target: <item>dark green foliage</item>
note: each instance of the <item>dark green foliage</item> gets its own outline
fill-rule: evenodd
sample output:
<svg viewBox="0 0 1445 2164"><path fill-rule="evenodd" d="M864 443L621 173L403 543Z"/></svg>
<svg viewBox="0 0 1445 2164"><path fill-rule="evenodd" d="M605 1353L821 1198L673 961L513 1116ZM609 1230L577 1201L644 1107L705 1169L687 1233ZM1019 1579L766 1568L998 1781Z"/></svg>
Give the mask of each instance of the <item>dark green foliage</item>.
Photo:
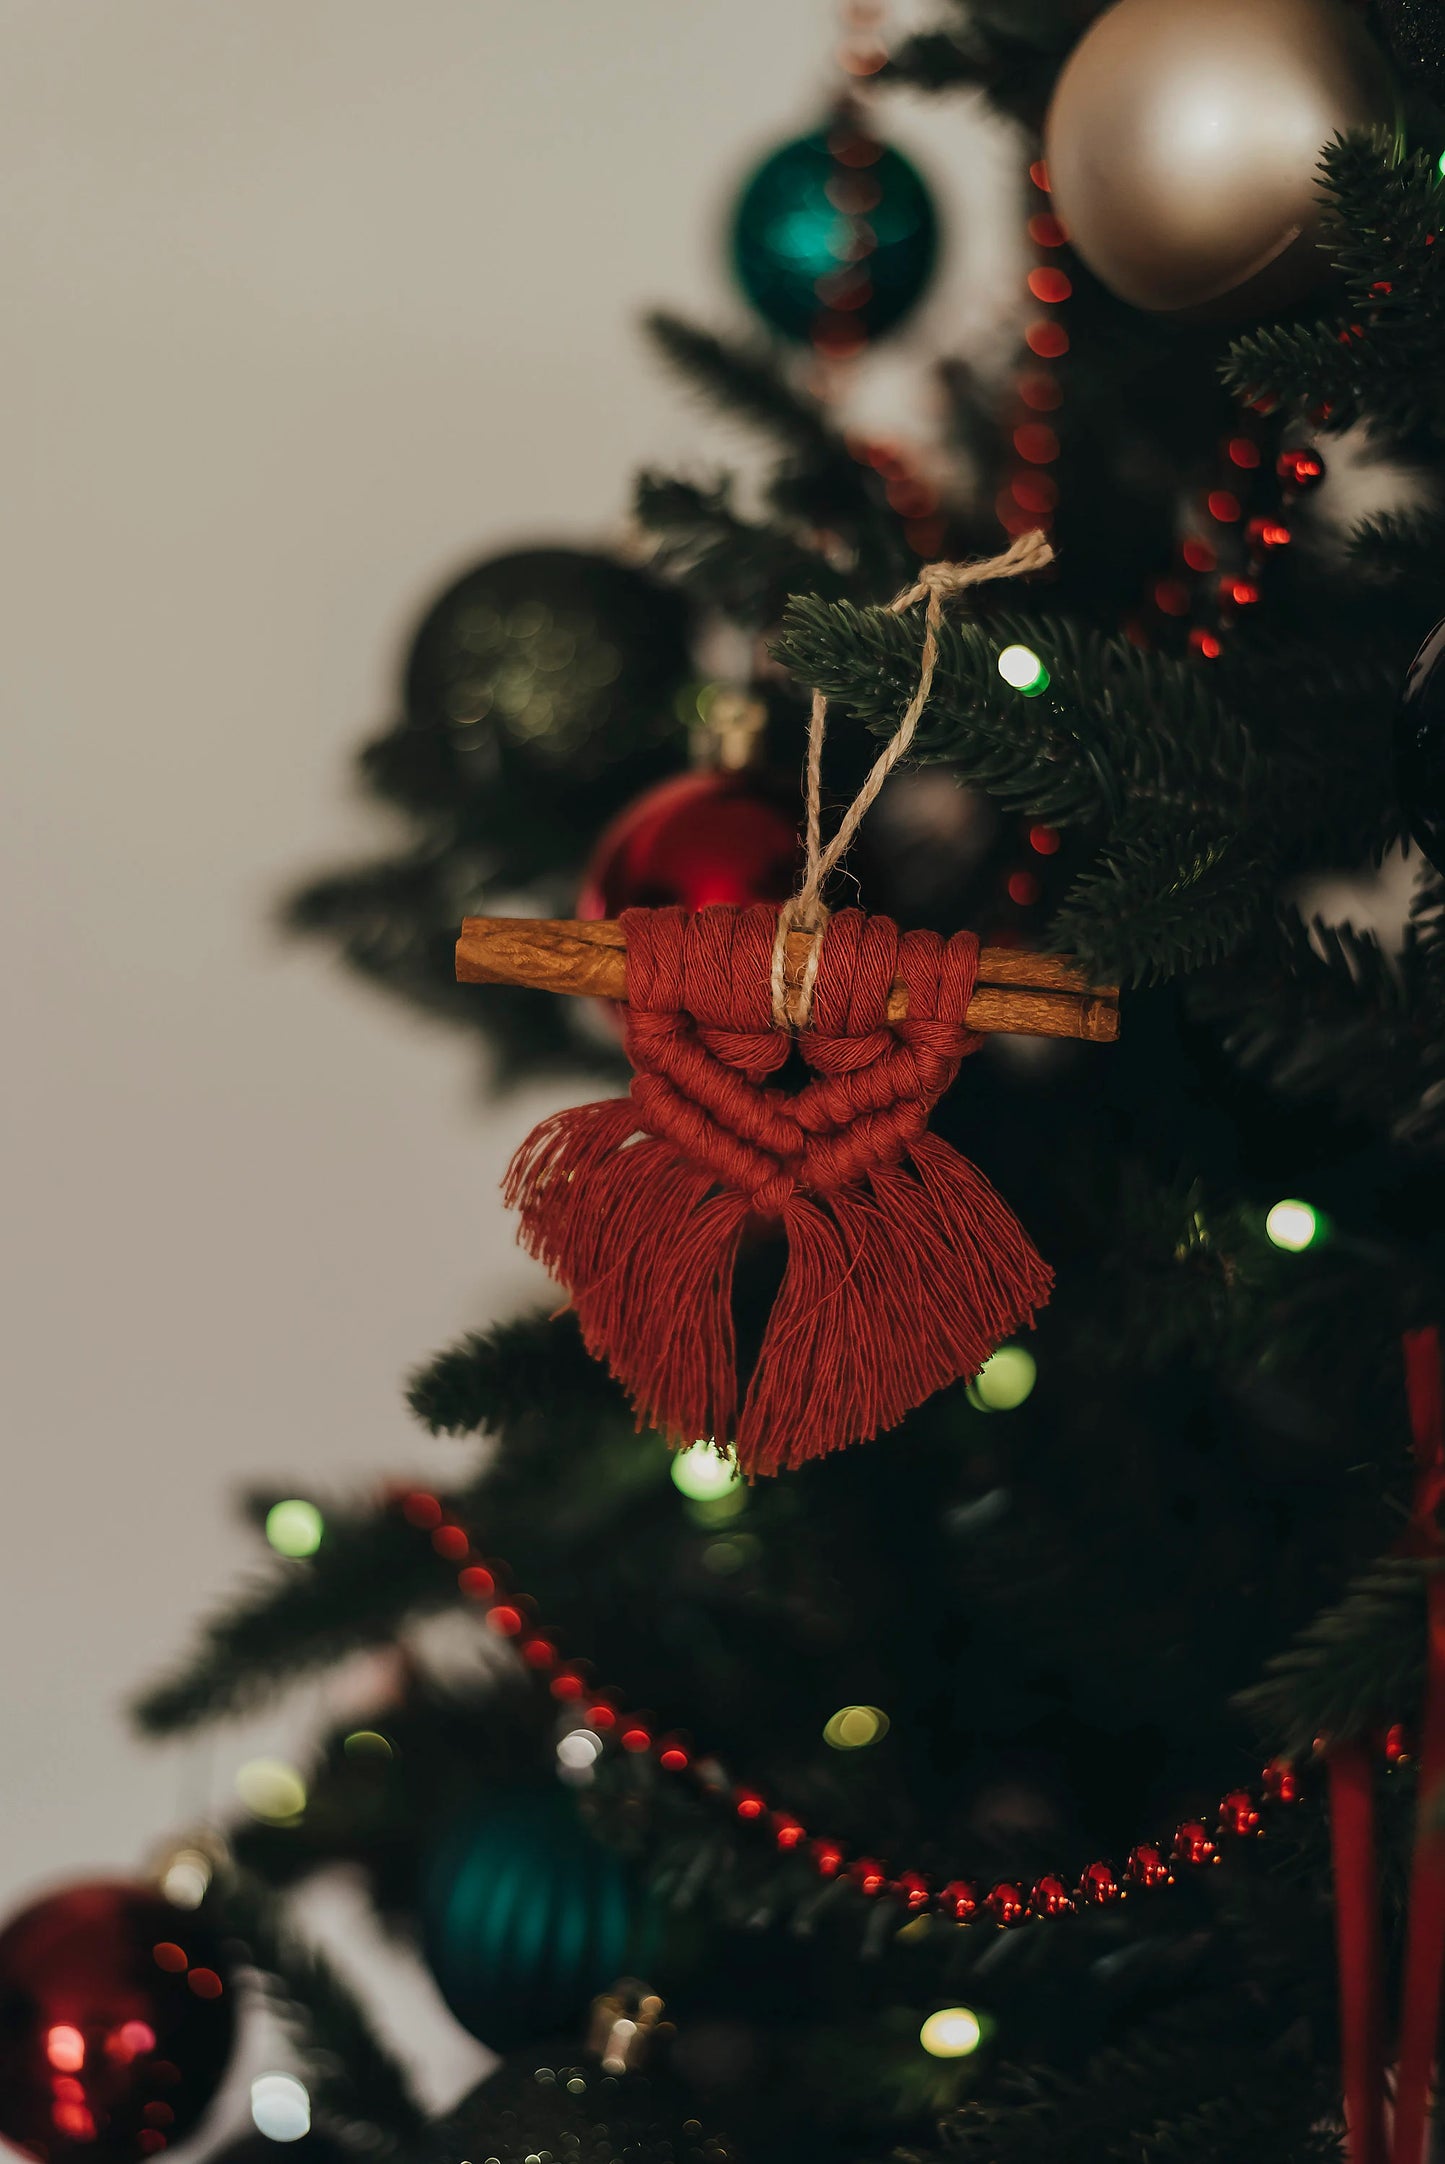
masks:
<svg viewBox="0 0 1445 2164"><path fill-rule="evenodd" d="M1334 433L1361 419L1380 431L1405 440L1420 433L1438 438L1445 428L1445 241L1440 232L1442 191L1434 153L1419 148L1397 163L1393 139L1381 132L1336 139L1322 159L1323 186L1329 205L1322 241L1346 281L1345 303L1329 320L1267 326L1238 339L1230 350L1225 379L1245 398L1273 397L1294 408L1329 406L1327 426Z"/></svg>
<svg viewBox="0 0 1445 2164"><path fill-rule="evenodd" d="M255 1878L233 1872L222 1885L217 1902L223 1922L240 1942L275 2011L294 2033L305 2070L315 2123L359 2155L388 2158L424 2136L426 2117L401 2064L378 2035L346 1980L328 1957L287 1924L282 1903Z"/></svg>
<svg viewBox="0 0 1445 2164"><path fill-rule="evenodd" d="M1284 2038L1271 2048L1227 2023L1196 2018L1163 2036L1100 2055L1082 2078L1063 2077L1043 2067L1014 2068L1005 2073L999 2102L965 2105L943 2122L941 2155L956 2164L1113 2164L1295 2164L1334 2164L1341 2154L1339 2133L1322 2122L1333 2115L1334 2098L1307 2057Z"/></svg>
<svg viewBox="0 0 1445 2164"><path fill-rule="evenodd" d="M1270 1750L1305 1759L1320 1735L1345 1740L1381 1733L1393 1722L1417 1717L1423 1688L1426 1643L1425 1578L1431 1566L1414 1557L1386 1557L1353 1582L1341 1602L1317 1615L1294 1644L1269 1662L1263 1680L1239 1696L1239 1704L1259 1729Z"/></svg>
<svg viewBox="0 0 1445 2164"><path fill-rule="evenodd" d="M450 1591L425 1547L392 1510L328 1510L322 1547L309 1559L280 1561L255 1581L249 1599L229 1602L203 1630L193 1657L136 1701L135 1716L142 1728L155 1735L171 1734L242 1709L291 1684L300 1674L330 1665L359 1648L387 1642L406 1618L442 1604Z"/></svg>

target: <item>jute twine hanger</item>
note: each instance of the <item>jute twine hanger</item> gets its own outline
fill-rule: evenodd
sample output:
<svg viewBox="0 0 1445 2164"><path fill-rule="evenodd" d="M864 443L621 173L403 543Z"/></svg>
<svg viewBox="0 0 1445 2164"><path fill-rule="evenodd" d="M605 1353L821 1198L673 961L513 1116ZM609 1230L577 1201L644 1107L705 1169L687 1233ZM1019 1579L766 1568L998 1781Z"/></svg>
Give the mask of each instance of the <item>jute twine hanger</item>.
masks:
<svg viewBox="0 0 1445 2164"><path fill-rule="evenodd" d="M821 896L825 884L846 853L888 776L908 751L931 692L945 601L985 581L1023 576L1046 567L1055 553L1040 530L1021 534L1002 556L968 563L937 562L922 567L915 582L888 605L891 613L902 614L922 599L926 604L918 684L895 732L877 759L825 848L821 842L822 758L826 731L827 699L821 691L813 691L805 775L805 857L803 877L796 894L780 909L771 965L772 1016L777 1028L801 1030L808 1025L829 911ZM794 931L809 934L811 942L801 980L790 988L785 975L787 939Z"/></svg>

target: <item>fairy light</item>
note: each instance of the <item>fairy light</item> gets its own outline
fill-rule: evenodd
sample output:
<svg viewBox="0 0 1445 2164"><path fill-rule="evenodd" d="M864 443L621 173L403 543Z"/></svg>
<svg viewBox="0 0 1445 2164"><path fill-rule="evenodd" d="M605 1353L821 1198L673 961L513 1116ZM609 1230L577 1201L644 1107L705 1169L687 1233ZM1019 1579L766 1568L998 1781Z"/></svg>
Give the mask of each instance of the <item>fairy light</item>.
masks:
<svg viewBox="0 0 1445 2164"><path fill-rule="evenodd" d="M717 1450L711 1441L703 1440L674 1455L671 1464L671 1479L682 1495L691 1501L712 1502L736 1489L742 1481L735 1452L731 1447L724 1453Z"/></svg>
<svg viewBox="0 0 1445 2164"><path fill-rule="evenodd" d="M250 2096L251 2116L257 2131L267 2139L280 2143L295 2142L305 2137L311 2130L311 2106L308 2091L301 2081L289 2073L267 2072L256 2077L251 2084Z"/></svg>
<svg viewBox="0 0 1445 2164"><path fill-rule="evenodd" d="M853 1750L866 1747L881 1740L888 1732L890 1724L887 1714L877 1707L859 1704L843 1706L829 1718L822 1731L824 1740L835 1750Z"/></svg>
<svg viewBox="0 0 1445 2164"><path fill-rule="evenodd" d="M241 1802L253 1816L265 1822L281 1824L292 1822L303 1814L307 1801L306 1784L295 1767L278 1760L261 1758L244 1764L235 1775L235 1790Z"/></svg>
<svg viewBox="0 0 1445 2164"><path fill-rule="evenodd" d="M1033 1392L1037 1375L1037 1364L1032 1354L1023 1345L1011 1344L999 1348L981 1368L966 1391L969 1401L978 1409L992 1412L1018 1409Z"/></svg>
<svg viewBox="0 0 1445 2164"><path fill-rule="evenodd" d="M1287 1252L1302 1252L1323 1236L1323 1222L1319 1214L1308 1202L1295 1198L1287 1198L1276 1202L1268 1211L1265 1221L1266 1235L1274 1246Z"/></svg>
<svg viewBox="0 0 1445 2164"><path fill-rule="evenodd" d="M305 1558L315 1553L320 1546L324 1535L324 1520L318 1508L308 1500L293 1498L279 1501L268 1511L265 1523L265 1537L276 1552L289 1558Z"/></svg>
<svg viewBox="0 0 1445 2164"><path fill-rule="evenodd" d="M956 2006L941 2009L930 2015L923 2023L919 2033L919 2042L929 2055L939 2058L955 2058L967 2056L977 2050L982 2038L982 2025L977 2014L968 2007Z"/></svg>
<svg viewBox="0 0 1445 2164"><path fill-rule="evenodd" d="M1032 694L1046 687L1049 681L1048 672L1038 654L1025 645L1016 643L1004 647L998 655L996 664L999 675L1013 688L1027 694Z"/></svg>
<svg viewBox="0 0 1445 2164"><path fill-rule="evenodd" d="M207 1895L213 1874L212 1858L200 1849L184 1848L175 1853L167 1862L160 1880L160 1888L165 1899L174 1907L191 1910L199 1907Z"/></svg>

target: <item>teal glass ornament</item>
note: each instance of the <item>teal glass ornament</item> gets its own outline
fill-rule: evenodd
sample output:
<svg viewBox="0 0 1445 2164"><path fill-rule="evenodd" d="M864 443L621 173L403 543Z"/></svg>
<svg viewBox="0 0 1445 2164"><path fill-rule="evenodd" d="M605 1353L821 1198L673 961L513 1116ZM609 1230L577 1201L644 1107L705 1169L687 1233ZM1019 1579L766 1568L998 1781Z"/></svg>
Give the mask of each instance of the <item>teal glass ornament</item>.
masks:
<svg viewBox="0 0 1445 2164"><path fill-rule="evenodd" d="M420 1904L423 1953L448 2007L465 2028L490 2048L506 2052L550 2034L576 2032L594 1997L624 1975L646 1969L654 1950L653 1916L624 1859L590 1832L564 1788L501 1789L483 1798L443 1836L424 1870Z"/></svg>
<svg viewBox="0 0 1445 2164"><path fill-rule="evenodd" d="M818 132L788 142L769 156L747 184L737 206L732 229L732 264L748 300L774 331L828 353L847 354L896 327L916 305L928 284L938 252L938 221L932 197L915 167L902 155L879 141L846 113Z"/></svg>

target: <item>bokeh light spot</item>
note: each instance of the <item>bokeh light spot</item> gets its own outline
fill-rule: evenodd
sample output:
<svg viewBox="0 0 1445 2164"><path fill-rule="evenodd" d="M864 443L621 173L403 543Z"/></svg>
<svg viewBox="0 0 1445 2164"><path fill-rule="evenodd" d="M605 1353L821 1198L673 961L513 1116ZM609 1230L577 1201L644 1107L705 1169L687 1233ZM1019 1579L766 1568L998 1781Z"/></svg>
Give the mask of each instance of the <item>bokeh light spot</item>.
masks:
<svg viewBox="0 0 1445 2164"><path fill-rule="evenodd" d="M969 1399L977 1408L989 1411L1012 1410L1022 1405L1032 1393L1037 1375L1037 1364L1031 1352L1023 1345L1011 1344L999 1348L983 1366L968 1388Z"/></svg>
<svg viewBox="0 0 1445 2164"><path fill-rule="evenodd" d="M277 1553L292 1558L303 1558L314 1554L321 1544L324 1531L324 1521L321 1513L313 1503L299 1498L280 1500L268 1511L265 1523L266 1539Z"/></svg>
<svg viewBox="0 0 1445 2164"><path fill-rule="evenodd" d="M1309 1203L1291 1197L1275 1203L1268 1211L1265 1222L1266 1235L1274 1246L1288 1252L1300 1252L1308 1248L1322 1235L1322 1224L1319 1215Z"/></svg>
<svg viewBox="0 0 1445 2164"><path fill-rule="evenodd" d="M919 2033L919 2039L925 2051L934 2057L951 2058L967 2056L976 2050L981 2040L982 2028L979 2018L970 2008L960 2006L941 2009L930 2015L924 2022Z"/></svg>
<svg viewBox="0 0 1445 2164"><path fill-rule="evenodd" d="M736 1488L741 1478L735 1454L730 1448L726 1454L719 1453L710 1441L701 1441L672 1456L671 1477L675 1486L688 1499L696 1501L712 1501Z"/></svg>
<svg viewBox="0 0 1445 2164"><path fill-rule="evenodd" d="M309 2094L301 2081L288 2073L270 2072L257 2077L252 2081L250 2098L252 2120L258 2131L268 2139L283 2143L301 2140L311 2129L311 2111Z"/></svg>
<svg viewBox="0 0 1445 2164"><path fill-rule="evenodd" d="M306 1785L296 1768L279 1760L260 1758L243 1765L235 1775L235 1788L240 1801L253 1816L266 1822L283 1823L298 1818L305 1810L307 1798Z"/></svg>
<svg viewBox="0 0 1445 2164"><path fill-rule="evenodd" d="M823 1730L824 1740L835 1750L851 1750L865 1747L879 1741L887 1734L890 1724L887 1714L877 1707L866 1705L849 1705L841 1708L830 1717Z"/></svg>

